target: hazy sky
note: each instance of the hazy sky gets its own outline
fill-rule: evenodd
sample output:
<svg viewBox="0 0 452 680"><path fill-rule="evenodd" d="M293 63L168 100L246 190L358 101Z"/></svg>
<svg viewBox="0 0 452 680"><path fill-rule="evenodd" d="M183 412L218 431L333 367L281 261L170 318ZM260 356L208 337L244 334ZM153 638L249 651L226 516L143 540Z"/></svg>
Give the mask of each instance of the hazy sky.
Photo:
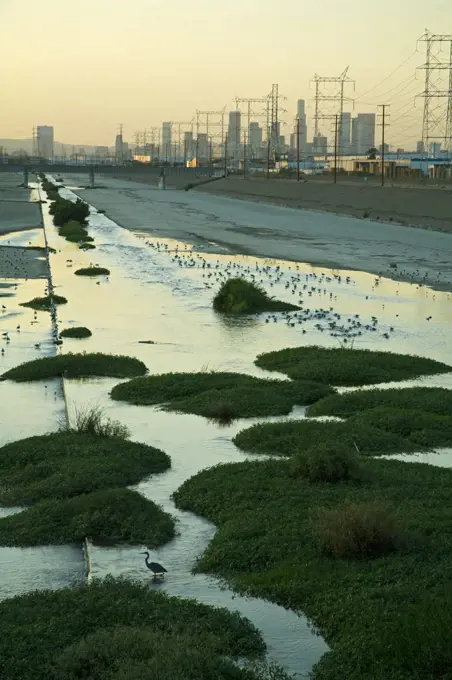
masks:
<svg viewBox="0 0 452 680"><path fill-rule="evenodd" d="M413 55L417 40L427 28L435 33L452 33L452 0L326 0L309 2L302 0L190 0L0 0L1 50L0 69L0 137L30 137L33 124L54 124L56 140L79 144L113 144L118 122L124 124L125 138L131 140L134 132L168 120L189 120L197 109L233 108L234 97L264 97L276 82L285 96L286 120L294 118L296 98L312 99L315 90L309 83L315 72L323 76L339 75L348 64L350 76L356 81L355 111L376 110L375 103L391 102L394 124L388 133L390 142L397 143L419 135L418 123L422 102L413 110L413 95L423 90L422 73L414 82L415 67L424 63L423 51ZM409 61L379 87L375 87L405 60Z"/></svg>

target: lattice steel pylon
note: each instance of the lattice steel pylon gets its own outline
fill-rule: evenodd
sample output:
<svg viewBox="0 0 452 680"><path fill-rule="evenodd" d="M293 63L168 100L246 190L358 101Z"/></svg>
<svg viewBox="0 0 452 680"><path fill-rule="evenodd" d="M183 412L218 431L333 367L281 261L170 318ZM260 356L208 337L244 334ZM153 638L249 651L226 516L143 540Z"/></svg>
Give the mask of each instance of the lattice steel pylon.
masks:
<svg viewBox="0 0 452 680"><path fill-rule="evenodd" d="M268 126L268 96L264 97L256 98L245 98L237 97L235 98L236 106L236 110L240 110L240 104L247 104L247 124L246 131L247 145L249 148L249 154L245 146L244 153L247 153L247 156L253 156L253 150L250 143L250 132L251 116L258 118L264 118L267 122ZM252 104L262 104L264 107L260 110L253 110Z"/></svg>
<svg viewBox="0 0 452 680"><path fill-rule="evenodd" d="M221 147L225 142L225 124L224 119L226 111L226 106L221 110L196 110L196 138L197 154L198 152L199 135L202 127L206 130L207 139L209 142L209 149L210 161L212 161L212 141L214 138ZM217 131L211 134L212 127Z"/></svg>
<svg viewBox="0 0 452 680"><path fill-rule="evenodd" d="M424 98L424 109L422 135L425 151L429 156L431 143L441 143L449 154L452 155L452 34L432 34L427 29L418 42L426 42L426 63L418 68L425 71L425 90L417 96Z"/></svg>
<svg viewBox="0 0 452 680"><path fill-rule="evenodd" d="M348 65L341 75L334 77L322 77L317 74L314 75L313 81L315 84L315 94L314 137L322 136L321 124L327 120L332 125L335 121L337 116L339 116L339 121L338 138L342 139L342 125L344 106L346 102L354 104L354 100L346 95L346 87L351 86L355 87L355 81L348 77L349 66Z"/></svg>
<svg viewBox="0 0 452 680"><path fill-rule="evenodd" d="M272 89L267 98L267 136L268 152L269 158L275 159L279 149L279 140L278 136L280 132L279 128L280 126L280 113L286 113L287 111L281 107L280 100L286 100L284 96L279 94L279 88L278 84L273 84Z"/></svg>

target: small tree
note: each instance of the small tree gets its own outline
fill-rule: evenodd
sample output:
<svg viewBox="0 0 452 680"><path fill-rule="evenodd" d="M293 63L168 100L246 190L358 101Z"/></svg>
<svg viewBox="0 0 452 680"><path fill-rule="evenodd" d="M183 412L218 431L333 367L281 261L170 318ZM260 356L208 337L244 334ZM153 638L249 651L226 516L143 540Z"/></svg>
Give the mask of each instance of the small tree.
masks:
<svg viewBox="0 0 452 680"><path fill-rule="evenodd" d="M374 146L367 151L367 159L370 160L376 160L378 152L378 151Z"/></svg>

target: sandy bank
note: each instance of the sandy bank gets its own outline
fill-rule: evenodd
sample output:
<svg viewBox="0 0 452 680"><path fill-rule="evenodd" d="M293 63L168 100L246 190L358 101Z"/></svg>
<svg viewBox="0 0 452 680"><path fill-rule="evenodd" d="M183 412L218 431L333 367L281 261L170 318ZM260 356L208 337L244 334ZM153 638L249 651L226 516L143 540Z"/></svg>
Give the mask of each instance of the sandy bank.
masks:
<svg viewBox="0 0 452 680"><path fill-rule="evenodd" d="M139 232L146 232L155 237L169 237L214 250L299 261L333 268L361 270L403 280L425 282L436 288L452 290L452 234L420 229L410 229L398 225L335 215L325 212L302 211L284 207L211 195L197 191L183 192L174 190L158 191L155 187L133 182L116 180L103 176L101 182L106 188L80 191L80 195L94 206L105 210L108 216L123 227Z"/></svg>

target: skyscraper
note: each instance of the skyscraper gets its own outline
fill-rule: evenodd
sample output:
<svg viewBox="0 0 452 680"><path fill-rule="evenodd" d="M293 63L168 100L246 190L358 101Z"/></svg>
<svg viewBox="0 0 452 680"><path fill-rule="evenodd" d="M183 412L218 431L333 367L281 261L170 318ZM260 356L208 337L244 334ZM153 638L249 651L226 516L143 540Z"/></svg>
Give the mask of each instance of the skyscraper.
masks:
<svg viewBox="0 0 452 680"><path fill-rule="evenodd" d="M53 158L54 150L54 130L53 126L42 125L37 127L38 155L44 158L50 159Z"/></svg>
<svg viewBox="0 0 452 680"><path fill-rule="evenodd" d="M193 132L187 130L184 134L184 157L186 160L192 158L194 153L194 149Z"/></svg>
<svg viewBox="0 0 452 680"><path fill-rule="evenodd" d="M167 160L171 156L172 130L172 123L168 121L162 123L162 153L163 157Z"/></svg>
<svg viewBox="0 0 452 680"><path fill-rule="evenodd" d="M352 153L359 155L365 155L370 149L375 147L375 137L376 117L375 113L359 113L352 121Z"/></svg>
<svg viewBox="0 0 452 680"><path fill-rule="evenodd" d="M229 112L228 137L228 143L230 147L238 147L240 144L241 118L241 112L237 110Z"/></svg>
<svg viewBox="0 0 452 680"><path fill-rule="evenodd" d="M250 122L249 131L249 144L251 148L251 153L252 157L259 157L262 146L263 135L263 131L258 122Z"/></svg>
<svg viewBox="0 0 452 680"><path fill-rule="evenodd" d="M307 125L305 109L305 100L299 99L297 103L297 120L295 124L294 130L295 138L295 146L297 145L297 141L296 136L298 130L299 136L299 141L298 141L300 152L304 153L306 152L307 136Z"/></svg>
<svg viewBox="0 0 452 680"><path fill-rule="evenodd" d="M351 132L351 113L347 112L343 112L340 119L339 126L339 133L338 148L339 154L350 154Z"/></svg>

